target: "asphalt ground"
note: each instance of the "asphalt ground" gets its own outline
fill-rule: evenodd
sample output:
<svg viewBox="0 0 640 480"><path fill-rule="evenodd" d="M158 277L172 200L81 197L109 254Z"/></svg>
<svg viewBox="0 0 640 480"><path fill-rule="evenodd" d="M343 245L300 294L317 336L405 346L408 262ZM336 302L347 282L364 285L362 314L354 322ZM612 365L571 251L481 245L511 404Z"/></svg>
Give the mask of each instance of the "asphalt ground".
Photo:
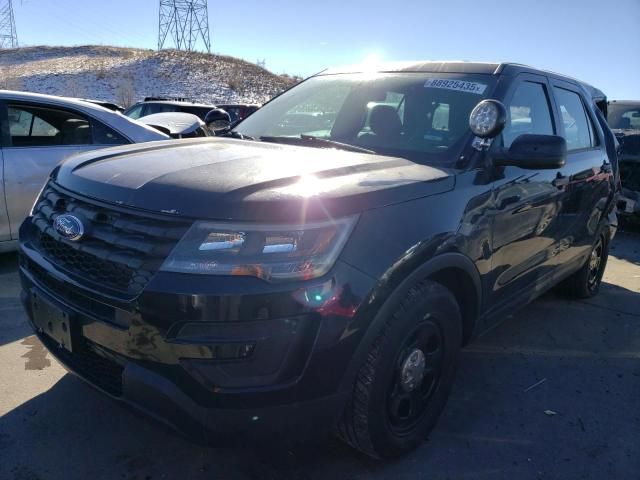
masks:
<svg viewBox="0 0 640 480"><path fill-rule="evenodd" d="M531 479L633 479L640 478L640 417L638 400L640 392L640 233L619 233L614 241L600 296L587 301L572 301L552 292L517 312L465 349L454 391L434 432L420 449L394 462L370 461L334 439L287 449L276 441L262 447L215 449L197 446L126 409L67 373L31 334L20 305L16 255L0 255L0 480L79 479L344 479Z"/></svg>

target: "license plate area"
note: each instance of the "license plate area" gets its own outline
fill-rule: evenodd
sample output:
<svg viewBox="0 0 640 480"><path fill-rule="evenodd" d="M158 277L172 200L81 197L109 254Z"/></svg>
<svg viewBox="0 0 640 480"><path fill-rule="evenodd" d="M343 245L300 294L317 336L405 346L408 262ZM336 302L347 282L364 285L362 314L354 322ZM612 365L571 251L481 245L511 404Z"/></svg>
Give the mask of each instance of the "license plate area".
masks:
<svg viewBox="0 0 640 480"><path fill-rule="evenodd" d="M34 289L31 292L31 303L33 315L33 321L39 332L48 336L54 340L57 344L69 351L72 351L73 345L72 337L73 327L73 319L69 312L54 304L38 291Z"/></svg>

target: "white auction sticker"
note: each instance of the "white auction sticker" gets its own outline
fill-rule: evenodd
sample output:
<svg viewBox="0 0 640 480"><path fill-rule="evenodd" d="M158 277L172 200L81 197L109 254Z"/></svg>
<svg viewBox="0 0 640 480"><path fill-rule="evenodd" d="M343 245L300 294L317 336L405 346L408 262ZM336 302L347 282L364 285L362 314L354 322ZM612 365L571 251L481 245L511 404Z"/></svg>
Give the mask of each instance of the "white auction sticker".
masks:
<svg viewBox="0 0 640 480"><path fill-rule="evenodd" d="M457 80L437 79L428 79L423 86L426 88L437 88L461 91L480 95L483 94L487 86L488 85L474 82Z"/></svg>

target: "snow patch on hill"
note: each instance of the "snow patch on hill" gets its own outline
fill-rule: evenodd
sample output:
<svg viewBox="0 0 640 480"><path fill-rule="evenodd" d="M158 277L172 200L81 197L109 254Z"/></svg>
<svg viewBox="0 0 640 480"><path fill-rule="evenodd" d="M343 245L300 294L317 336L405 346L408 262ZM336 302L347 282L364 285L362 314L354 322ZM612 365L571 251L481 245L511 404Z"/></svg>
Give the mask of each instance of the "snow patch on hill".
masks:
<svg viewBox="0 0 640 480"><path fill-rule="evenodd" d="M0 87L48 94L113 101L122 104L130 104L147 96L182 97L209 103L239 102L262 103L291 85L292 79L286 76L276 75L254 64L233 57L172 50L159 51L101 46L81 46L77 47L30 47L0 51Z"/></svg>

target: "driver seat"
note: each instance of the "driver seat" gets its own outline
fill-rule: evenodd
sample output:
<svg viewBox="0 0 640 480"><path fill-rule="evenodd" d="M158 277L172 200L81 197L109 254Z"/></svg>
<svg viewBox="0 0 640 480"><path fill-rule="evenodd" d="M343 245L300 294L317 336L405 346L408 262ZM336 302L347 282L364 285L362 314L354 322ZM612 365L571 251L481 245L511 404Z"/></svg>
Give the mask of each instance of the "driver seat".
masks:
<svg viewBox="0 0 640 480"><path fill-rule="evenodd" d="M402 139L403 125L395 107L388 105L377 105L372 108L370 115L369 123L372 133L363 134L360 139L364 144L381 145L395 145Z"/></svg>

